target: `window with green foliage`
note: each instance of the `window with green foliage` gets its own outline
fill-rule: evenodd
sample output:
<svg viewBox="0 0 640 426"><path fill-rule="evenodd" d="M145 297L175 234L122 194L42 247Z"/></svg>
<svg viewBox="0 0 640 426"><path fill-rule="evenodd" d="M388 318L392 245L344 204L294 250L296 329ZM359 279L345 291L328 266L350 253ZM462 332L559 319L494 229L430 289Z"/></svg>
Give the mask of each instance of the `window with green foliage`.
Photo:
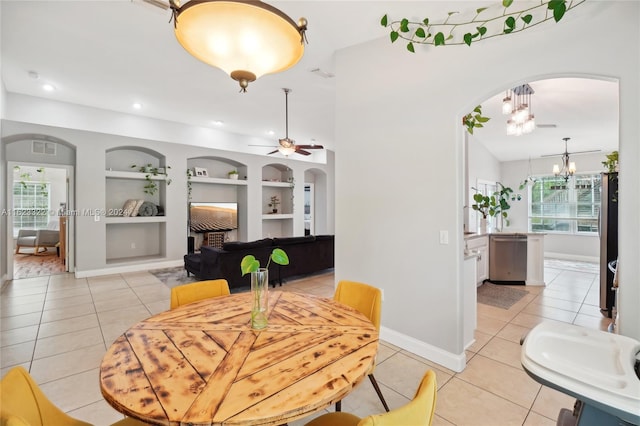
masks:
<svg viewBox="0 0 640 426"><path fill-rule="evenodd" d="M49 221L50 201L50 184L39 182L23 182L15 181L13 188L13 219L14 235L17 236L19 229L46 229Z"/></svg>
<svg viewBox="0 0 640 426"><path fill-rule="evenodd" d="M529 200L529 231L554 232L570 234L596 234L598 230L598 221L600 205L601 174L580 174L573 177L567 182L561 177L550 176L540 177L530 189Z"/></svg>

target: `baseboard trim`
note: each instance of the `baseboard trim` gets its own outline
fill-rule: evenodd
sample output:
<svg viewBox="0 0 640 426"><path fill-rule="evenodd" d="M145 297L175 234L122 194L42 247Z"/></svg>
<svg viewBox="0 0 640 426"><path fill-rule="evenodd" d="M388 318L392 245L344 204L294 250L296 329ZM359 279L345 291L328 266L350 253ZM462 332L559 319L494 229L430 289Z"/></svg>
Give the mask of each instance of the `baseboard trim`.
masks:
<svg viewBox="0 0 640 426"><path fill-rule="evenodd" d="M462 372L466 366L466 353L458 354L451 353L442 349L426 343L414 338L385 327L381 327L380 338L385 341L445 367L456 372Z"/></svg>
<svg viewBox="0 0 640 426"><path fill-rule="evenodd" d="M578 261L588 262L595 263L599 263L600 259L597 257L587 256L583 256L563 253L545 252L544 255L545 258L550 258L563 260Z"/></svg>
<svg viewBox="0 0 640 426"><path fill-rule="evenodd" d="M76 267L75 274L75 278L82 278L107 275L121 273L136 272L154 269L170 268L184 265L184 262L182 259L176 260L156 262L125 265L101 269L87 270L78 270Z"/></svg>

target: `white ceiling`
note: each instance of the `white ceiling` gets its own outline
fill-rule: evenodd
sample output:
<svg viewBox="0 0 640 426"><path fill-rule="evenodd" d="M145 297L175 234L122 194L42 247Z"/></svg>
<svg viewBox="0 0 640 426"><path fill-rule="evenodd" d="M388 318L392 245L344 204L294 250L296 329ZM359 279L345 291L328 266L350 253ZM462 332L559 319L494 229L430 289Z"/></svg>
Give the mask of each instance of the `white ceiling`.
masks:
<svg viewBox="0 0 640 426"><path fill-rule="evenodd" d="M465 10L495 3L491 1L285 1L269 2L296 20L302 15L309 20L308 39L304 57L295 67L283 73L265 76L250 84L248 93L240 94L238 84L220 70L204 64L189 55L175 40L169 13L139 0L85 1L58 1L2 0L1 4L2 78L8 92L17 93L206 127L215 127L214 121L223 121L222 130L264 138L274 143L285 134L284 100L283 87L292 89L289 98L289 135L299 144L318 143L335 150L334 128L335 78L324 78L310 71L317 69L334 74L334 51L375 38L388 37L386 30L379 25L380 17L388 12L392 17L443 16L455 5L456 10ZM500 160L524 159L564 151L562 137L571 137L569 152L596 149L607 151L617 149L618 91L616 83L578 79L558 79L529 83L536 92L531 103L538 124L557 124L557 129L536 129L532 134L519 137L506 137L504 130L505 117L499 112L503 92L483 103L483 115L492 117L486 127L475 131L475 139L483 143ZM53 93L42 92L41 84L48 81L57 88ZM143 108L138 111L131 109L134 102L142 102ZM267 153L270 148L254 148L256 153ZM38 80L29 76L29 71L38 72Z"/></svg>

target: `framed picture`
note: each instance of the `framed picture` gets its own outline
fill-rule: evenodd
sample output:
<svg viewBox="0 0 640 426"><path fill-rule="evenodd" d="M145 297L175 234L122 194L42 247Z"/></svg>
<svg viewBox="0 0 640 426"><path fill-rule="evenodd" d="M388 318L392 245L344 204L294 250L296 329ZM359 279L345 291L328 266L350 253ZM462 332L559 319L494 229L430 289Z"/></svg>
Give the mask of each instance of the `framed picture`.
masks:
<svg viewBox="0 0 640 426"><path fill-rule="evenodd" d="M208 177L208 174L207 169L204 168L194 167L194 175L198 177Z"/></svg>

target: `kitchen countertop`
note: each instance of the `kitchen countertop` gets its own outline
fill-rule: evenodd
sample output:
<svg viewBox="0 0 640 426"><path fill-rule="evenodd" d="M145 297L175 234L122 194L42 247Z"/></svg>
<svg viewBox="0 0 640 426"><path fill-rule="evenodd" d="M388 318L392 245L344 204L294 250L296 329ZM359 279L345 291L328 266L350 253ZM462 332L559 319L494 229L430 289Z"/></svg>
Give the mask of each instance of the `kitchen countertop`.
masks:
<svg viewBox="0 0 640 426"><path fill-rule="evenodd" d="M477 238L486 236L497 235L546 235L546 233L534 232L492 232L480 234L481 233L468 232L464 232L464 238L465 240Z"/></svg>

